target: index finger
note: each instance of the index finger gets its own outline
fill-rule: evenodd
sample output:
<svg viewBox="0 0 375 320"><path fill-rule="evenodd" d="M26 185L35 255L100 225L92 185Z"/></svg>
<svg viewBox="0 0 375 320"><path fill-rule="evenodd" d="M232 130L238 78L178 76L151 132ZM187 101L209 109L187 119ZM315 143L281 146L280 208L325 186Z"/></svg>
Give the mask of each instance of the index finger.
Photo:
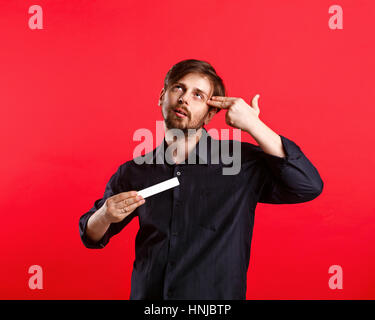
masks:
<svg viewBox="0 0 375 320"><path fill-rule="evenodd" d="M213 107L222 108L228 108L232 105L233 101L234 100L223 100L219 101L209 100L208 99L207 104Z"/></svg>
<svg viewBox="0 0 375 320"><path fill-rule="evenodd" d="M223 108L227 108L228 107L238 98L234 97L218 96L213 96L207 101L210 103L212 103L212 105ZM219 103L219 104L217 103L218 101Z"/></svg>
<svg viewBox="0 0 375 320"><path fill-rule="evenodd" d="M235 97L231 97L221 96L213 96L212 95L211 100L222 101L232 101L238 98Z"/></svg>
<svg viewBox="0 0 375 320"><path fill-rule="evenodd" d="M133 191L123 192L122 192L113 196L112 198L114 202L119 202L129 198L134 197L138 195L137 191L135 191L131 190Z"/></svg>

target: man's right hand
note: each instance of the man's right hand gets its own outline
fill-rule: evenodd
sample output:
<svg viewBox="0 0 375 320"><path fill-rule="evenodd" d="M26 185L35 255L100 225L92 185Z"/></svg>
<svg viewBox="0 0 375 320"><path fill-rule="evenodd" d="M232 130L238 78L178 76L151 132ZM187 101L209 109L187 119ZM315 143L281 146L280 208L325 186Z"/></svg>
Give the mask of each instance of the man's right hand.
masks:
<svg viewBox="0 0 375 320"><path fill-rule="evenodd" d="M141 196L137 196L137 191L129 191L120 193L108 198L101 209L102 209L103 216L108 223L114 223L122 221L126 217L130 214L138 207L145 203L145 199Z"/></svg>

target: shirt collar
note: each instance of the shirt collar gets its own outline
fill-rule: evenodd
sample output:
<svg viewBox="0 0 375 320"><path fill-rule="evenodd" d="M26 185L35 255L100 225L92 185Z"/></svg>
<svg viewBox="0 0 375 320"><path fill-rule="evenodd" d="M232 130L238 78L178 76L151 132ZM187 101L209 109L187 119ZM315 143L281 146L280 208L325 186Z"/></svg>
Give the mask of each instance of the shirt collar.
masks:
<svg viewBox="0 0 375 320"><path fill-rule="evenodd" d="M193 164L195 158L195 164L201 164L208 165L211 161L211 154L207 151L211 150L212 137L208 133L204 127L202 127L202 134L199 140L193 150L189 153L188 157L185 161L179 164ZM169 148L164 136L162 143L156 148L153 158L155 164L168 164L167 160L164 157L165 151Z"/></svg>

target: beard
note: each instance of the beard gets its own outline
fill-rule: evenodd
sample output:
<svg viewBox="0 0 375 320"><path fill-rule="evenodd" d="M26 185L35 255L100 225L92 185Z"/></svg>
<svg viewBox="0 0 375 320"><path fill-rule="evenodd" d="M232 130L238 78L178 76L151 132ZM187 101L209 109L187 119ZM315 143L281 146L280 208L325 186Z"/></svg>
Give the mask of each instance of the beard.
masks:
<svg viewBox="0 0 375 320"><path fill-rule="evenodd" d="M191 118L191 114L189 114L184 118L178 118L175 114L173 108L170 108L168 112L166 117L164 117L164 121L167 128L170 129L179 129L186 135L188 134L188 130L191 129L195 129L196 131L203 127L205 118L205 115L197 119L192 121Z"/></svg>

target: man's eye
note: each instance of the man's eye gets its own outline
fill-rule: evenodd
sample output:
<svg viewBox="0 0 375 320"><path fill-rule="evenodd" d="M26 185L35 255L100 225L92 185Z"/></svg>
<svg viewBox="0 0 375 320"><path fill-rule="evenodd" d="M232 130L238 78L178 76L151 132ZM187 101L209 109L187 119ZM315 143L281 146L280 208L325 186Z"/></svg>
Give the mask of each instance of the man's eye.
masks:
<svg viewBox="0 0 375 320"><path fill-rule="evenodd" d="M203 98L201 94L197 93L196 94L202 99Z"/></svg>

